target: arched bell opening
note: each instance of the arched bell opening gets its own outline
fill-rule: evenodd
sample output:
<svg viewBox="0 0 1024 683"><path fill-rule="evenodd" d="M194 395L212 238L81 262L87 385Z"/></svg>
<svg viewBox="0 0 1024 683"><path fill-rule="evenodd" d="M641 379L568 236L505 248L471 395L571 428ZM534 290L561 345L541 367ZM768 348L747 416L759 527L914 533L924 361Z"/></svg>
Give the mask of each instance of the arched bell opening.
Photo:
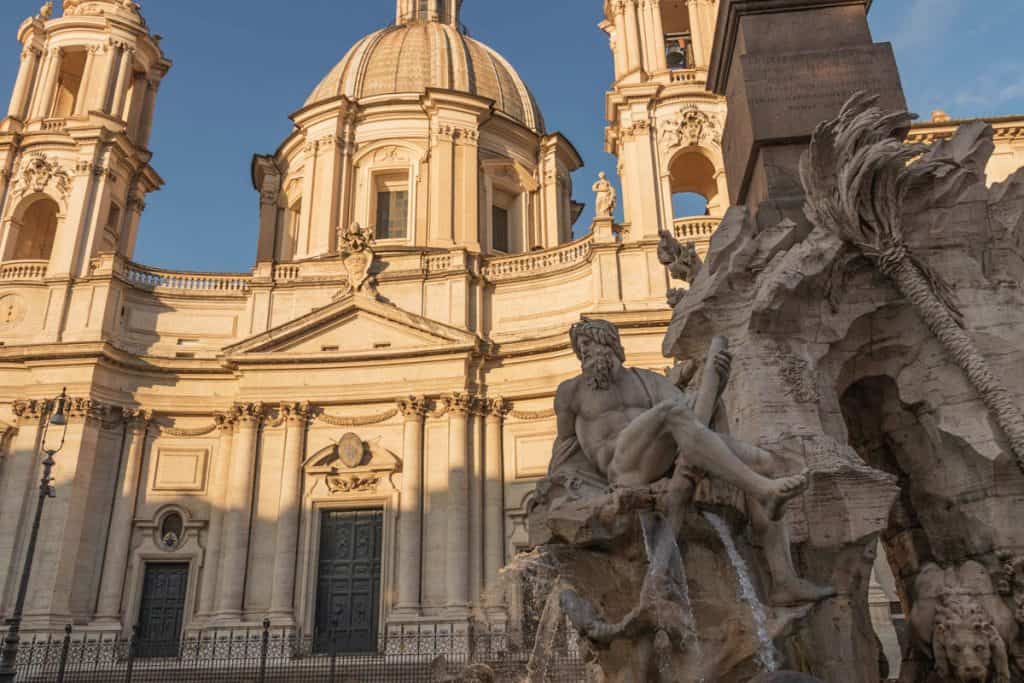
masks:
<svg viewBox="0 0 1024 683"><path fill-rule="evenodd" d="M9 224L10 233L7 242L7 251L4 260L35 260L40 261L49 260L53 249L60 217L60 208L56 201L45 195L41 195L25 204L24 210L17 211Z"/></svg>
<svg viewBox="0 0 1024 683"><path fill-rule="evenodd" d="M719 194L715 164L703 153L696 149L682 151L669 164L669 183L672 196L673 219L678 221L683 219L710 216Z"/></svg>

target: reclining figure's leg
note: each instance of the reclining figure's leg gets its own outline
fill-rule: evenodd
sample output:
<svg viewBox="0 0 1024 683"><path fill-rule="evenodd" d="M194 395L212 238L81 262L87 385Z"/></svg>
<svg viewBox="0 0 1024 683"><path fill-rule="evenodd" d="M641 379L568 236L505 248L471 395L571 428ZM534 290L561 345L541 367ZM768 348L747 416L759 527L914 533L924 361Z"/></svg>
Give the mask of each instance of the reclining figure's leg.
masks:
<svg viewBox="0 0 1024 683"><path fill-rule="evenodd" d="M676 401L667 401L659 404L636 419L620 434L608 473L611 483L626 486L641 486L653 483L664 476L671 467L673 453L669 450L655 447L666 433L671 434L678 449L679 457L685 465L702 469L714 477L730 483L759 501L771 518L776 519L781 516L783 503L805 491L807 483L805 474L772 480L751 469L722 437L698 421L690 409Z"/></svg>

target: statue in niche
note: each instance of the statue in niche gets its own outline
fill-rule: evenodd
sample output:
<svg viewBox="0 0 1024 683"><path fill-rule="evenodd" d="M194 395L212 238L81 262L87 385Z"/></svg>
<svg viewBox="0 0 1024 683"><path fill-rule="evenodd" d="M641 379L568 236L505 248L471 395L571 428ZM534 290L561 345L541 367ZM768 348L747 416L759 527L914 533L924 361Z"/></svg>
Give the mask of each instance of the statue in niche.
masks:
<svg viewBox="0 0 1024 683"><path fill-rule="evenodd" d="M597 218L612 218L617 204L617 195L615 190L611 183L607 180L606 173L600 171L598 181L593 185L592 189L595 193L595 208Z"/></svg>
<svg viewBox="0 0 1024 683"><path fill-rule="evenodd" d="M754 529L762 536L773 585L770 601L777 605L817 602L835 594L833 588L814 585L798 576L792 561L788 530L782 519L784 504L807 490L807 475L779 476L779 462L773 454L713 430L709 425L728 380L732 357L723 346L713 351L698 392L683 391L668 378L644 369L625 367L625 354L617 327L606 321L585 319L570 329L571 344L582 365L582 375L561 384L555 398L558 432L548 478L551 483L570 482L566 488L611 486L622 507L643 506L650 496L660 499L659 507L682 507L692 500L697 486L704 475L729 483L747 495L749 512Z"/></svg>

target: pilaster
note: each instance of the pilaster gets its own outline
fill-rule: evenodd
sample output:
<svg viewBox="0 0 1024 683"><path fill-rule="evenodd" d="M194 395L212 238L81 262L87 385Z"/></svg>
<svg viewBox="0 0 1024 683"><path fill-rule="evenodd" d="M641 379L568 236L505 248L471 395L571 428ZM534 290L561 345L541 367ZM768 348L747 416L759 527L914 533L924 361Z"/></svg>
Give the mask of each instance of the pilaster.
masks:
<svg viewBox="0 0 1024 683"><path fill-rule="evenodd" d="M206 541L206 553L201 578L198 615L209 620L216 608L215 601L220 562L222 557L224 518L228 485L231 473L230 467L233 442L238 414L233 410L225 413L215 413L214 418L218 433L218 443L212 466L210 504L210 518Z"/></svg>
<svg viewBox="0 0 1024 683"><path fill-rule="evenodd" d="M400 495L398 546L399 550L397 587L398 591L395 617L418 617L421 606L423 527L423 509L424 423L429 401L423 397L410 397L399 401L398 406L404 417L402 465L402 483Z"/></svg>
<svg viewBox="0 0 1024 683"><path fill-rule="evenodd" d="M289 403L279 407L286 426L281 482L280 502L277 523L275 561L269 617L273 623L292 626L295 622L295 585L299 532L300 511L302 495L302 467L305 448L307 429L312 413L308 403Z"/></svg>
<svg viewBox="0 0 1024 683"><path fill-rule="evenodd" d="M449 422L449 452L447 498L446 578L446 606L453 615L469 615L469 508L468 471L469 467L468 438L468 416L473 406L473 398L465 394L457 393L443 398L448 408Z"/></svg>
<svg viewBox="0 0 1024 683"><path fill-rule="evenodd" d="M134 523L135 511L140 485L140 476L151 415L148 411L134 410L125 410L123 416L128 424L128 441L123 470L119 477L116 496L110 522L96 613L96 622L101 625L116 625L120 631L129 625L122 621L123 594Z"/></svg>
<svg viewBox="0 0 1024 683"><path fill-rule="evenodd" d="M501 607L504 602L503 595L498 586L499 572L505 565L505 520L503 438L503 423L512 408L511 403L501 398L487 400L485 451L485 467L482 475L485 481L484 500L484 578L485 582L484 599L485 606L491 608Z"/></svg>
<svg viewBox="0 0 1024 683"><path fill-rule="evenodd" d="M49 402L37 400L15 401L13 408L16 419L16 432L12 439L4 467L4 477L0 484L0 614L5 614L13 608L14 596L23 561L21 554L25 546L23 541L34 484L41 473L37 466L41 459L39 455L39 439L42 419L49 412Z"/></svg>
<svg viewBox="0 0 1024 683"><path fill-rule="evenodd" d="M264 413L262 404L246 404L238 407L237 414L238 427L233 442L229 479L226 492L223 527L222 556L218 573L216 621L223 623L237 622L241 618L244 598L244 587L248 561L249 529L252 511L252 498L259 432Z"/></svg>
<svg viewBox="0 0 1024 683"><path fill-rule="evenodd" d="M79 575L81 567L99 555L100 549L87 545L85 538L86 527L92 522L86 514L94 483L100 434L104 420L115 415L110 407L90 399L68 400L66 435L63 448L56 454L52 476L55 496L46 502L40 528L38 546L34 560L25 612L26 628L58 628L72 620L72 595L89 588Z"/></svg>

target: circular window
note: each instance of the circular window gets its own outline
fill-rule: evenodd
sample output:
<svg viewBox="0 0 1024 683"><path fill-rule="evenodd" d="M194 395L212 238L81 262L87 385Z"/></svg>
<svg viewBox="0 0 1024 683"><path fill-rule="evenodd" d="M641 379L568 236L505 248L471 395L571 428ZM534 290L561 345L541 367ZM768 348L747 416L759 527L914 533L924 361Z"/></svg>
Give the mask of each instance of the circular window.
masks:
<svg viewBox="0 0 1024 683"><path fill-rule="evenodd" d="M175 550L180 544L184 530L184 522L182 516L176 512L172 512L164 517L160 527L160 537L162 547L166 550Z"/></svg>

